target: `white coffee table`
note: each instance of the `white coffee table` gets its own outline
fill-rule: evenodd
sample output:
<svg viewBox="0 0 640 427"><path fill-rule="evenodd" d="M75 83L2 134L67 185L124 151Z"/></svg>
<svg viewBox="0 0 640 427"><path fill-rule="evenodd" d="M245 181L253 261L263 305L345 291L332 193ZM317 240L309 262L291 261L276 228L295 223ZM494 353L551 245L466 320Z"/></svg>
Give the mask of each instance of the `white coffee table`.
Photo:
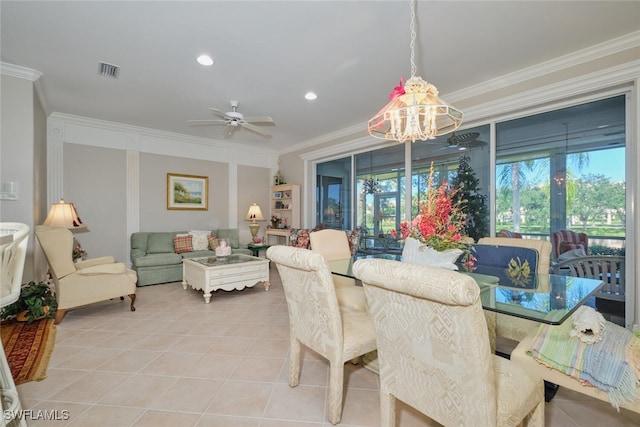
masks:
<svg viewBox="0 0 640 427"><path fill-rule="evenodd" d="M226 257L215 257L187 258L183 260L183 287L186 291L188 285L197 290L203 290L205 302L209 304L213 291L220 289L227 291L236 290L241 290L247 287L252 287L262 281L266 292L270 288L269 276L269 260L242 254L233 254Z"/></svg>

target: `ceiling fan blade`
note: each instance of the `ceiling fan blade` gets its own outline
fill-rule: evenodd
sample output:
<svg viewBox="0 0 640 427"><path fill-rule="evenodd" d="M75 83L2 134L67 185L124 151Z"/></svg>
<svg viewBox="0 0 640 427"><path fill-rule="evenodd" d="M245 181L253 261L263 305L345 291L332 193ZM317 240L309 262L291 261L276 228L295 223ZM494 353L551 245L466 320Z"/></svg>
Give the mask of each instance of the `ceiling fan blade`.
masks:
<svg viewBox="0 0 640 427"><path fill-rule="evenodd" d="M206 119L208 120L188 120L187 122L191 125L195 126L202 125L210 125L225 124L228 122L225 120Z"/></svg>
<svg viewBox="0 0 640 427"><path fill-rule="evenodd" d="M223 118L228 119L227 113L221 110L215 108L209 107L211 108L208 108L211 112Z"/></svg>
<svg viewBox="0 0 640 427"><path fill-rule="evenodd" d="M239 122L240 126L244 127L246 129L267 137L271 136L270 134L261 129L257 126L244 122Z"/></svg>
<svg viewBox="0 0 640 427"><path fill-rule="evenodd" d="M269 116L252 116L250 117L246 117L245 116L244 121L250 123L261 123L259 122L266 123L273 123L273 119Z"/></svg>
<svg viewBox="0 0 640 427"><path fill-rule="evenodd" d="M469 132L471 133L459 134L461 135L456 134L451 137L455 142L459 144L470 143L477 139L479 137L479 133L477 132Z"/></svg>

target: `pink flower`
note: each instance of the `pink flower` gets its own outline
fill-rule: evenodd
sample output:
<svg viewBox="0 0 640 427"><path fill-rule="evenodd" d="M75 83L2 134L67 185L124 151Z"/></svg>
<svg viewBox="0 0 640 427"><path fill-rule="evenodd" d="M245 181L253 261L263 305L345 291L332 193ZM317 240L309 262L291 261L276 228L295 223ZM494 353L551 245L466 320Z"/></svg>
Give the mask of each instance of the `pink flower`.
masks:
<svg viewBox="0 0 640 427"><path fill-rule="evenodd" d="M400 227L401 239L412 237L436 250L440 251L455 248L468 249L464 242L466 221L466 216L461 209L461 201L455 201L456 189L450 189L445 181L437 188L433 188L433 165L432 163L428 180L426 198L419 204L419 213L409 222L401 222Z"/></svg>
<svg viewBox="0 0 640 427"><path fill-rule="evenodd" d="M402 78L401 77L399 86L394 87L394 88L390 94L389 97L390 100L394 100L398 97L405 94L404 84L406 79Z"/></svg>

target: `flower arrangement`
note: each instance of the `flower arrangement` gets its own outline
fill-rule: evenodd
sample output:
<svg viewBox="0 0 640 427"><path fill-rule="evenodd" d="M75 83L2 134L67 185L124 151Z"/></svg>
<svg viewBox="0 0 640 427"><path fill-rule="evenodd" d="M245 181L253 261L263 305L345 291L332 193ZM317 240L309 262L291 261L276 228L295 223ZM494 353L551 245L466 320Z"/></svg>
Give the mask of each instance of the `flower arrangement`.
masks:
<svg viewBox="0 0 640 427"><path fill-rule="evenodd" d="M77 242L75 247L73 248L72 253L72 258L74 262L78 259L82 259L85 255L86 257L86 252L81 246L79 242Z"/></svg>
<svg viewBox="0 0 640 427"><path fill-rule="evenodd" d="M427 185L427 198L419 205L419 214L410 222L401 222L400 227L401 239L413 238L437 251L442 251L450 249L461 249L467 252L468 246L465 242L465 232L466 216L461 208L462 201L455 201L456 189L450 189L445 181L436 189L433 184L433 164L432 162ZM396 239L397 232L392 229L391 234Z"/></svg>

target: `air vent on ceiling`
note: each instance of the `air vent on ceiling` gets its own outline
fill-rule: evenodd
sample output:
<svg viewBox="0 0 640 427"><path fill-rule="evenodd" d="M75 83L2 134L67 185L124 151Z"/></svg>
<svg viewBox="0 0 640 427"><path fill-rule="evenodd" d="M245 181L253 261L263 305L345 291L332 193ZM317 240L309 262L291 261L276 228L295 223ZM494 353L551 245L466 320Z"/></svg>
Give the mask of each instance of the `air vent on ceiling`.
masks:
<svg viewBox="0 0 640 427"><path fill-rule="evenodd" d="M120 67L112 64L110 64L103 62L99 62L99 74L106 77L117 78L118 76Z"/></svg>

